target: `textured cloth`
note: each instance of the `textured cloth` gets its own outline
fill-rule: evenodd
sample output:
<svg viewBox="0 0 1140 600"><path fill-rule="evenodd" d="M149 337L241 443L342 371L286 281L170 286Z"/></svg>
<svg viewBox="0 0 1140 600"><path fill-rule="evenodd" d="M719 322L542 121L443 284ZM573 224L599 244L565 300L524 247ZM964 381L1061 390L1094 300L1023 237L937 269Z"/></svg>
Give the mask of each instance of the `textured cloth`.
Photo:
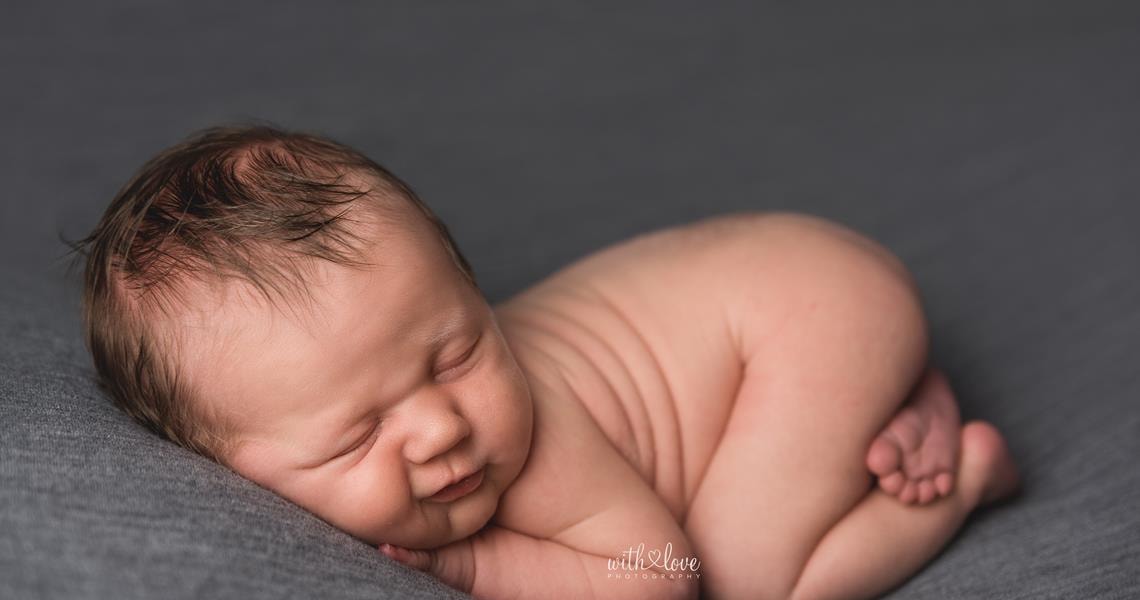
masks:
<svg viewBox="0 0 1140 600"><path fill-rule="evenodd" d="M641 232L733 210L787 209L821 215L862 231L893 250L916 276L931 323L932 361L946 371L961 400L963 417L989 419L1005 433L1026 482L1023 494L1012 503L976 513L942 553L890 598L1140 598L1140 371L1136 367L1140 337L1140 70L1140 6L1133 2L860 4L618 3L590 8L571 4L401 3L352 6L200 2L162 7L111 0L70 6L24 4L8 8L0 24L2 209L0 227L0 597L109 598L446 597L447 588L394 562L272 493L151 435L117 412L95 387L79 331L78 279L59 268L57 230L74 239L89 231L118 187L149 156L197 127L251 117L327 134L357 147L406 178L449 225L491 302L500 301L583 254Z"/></svg>

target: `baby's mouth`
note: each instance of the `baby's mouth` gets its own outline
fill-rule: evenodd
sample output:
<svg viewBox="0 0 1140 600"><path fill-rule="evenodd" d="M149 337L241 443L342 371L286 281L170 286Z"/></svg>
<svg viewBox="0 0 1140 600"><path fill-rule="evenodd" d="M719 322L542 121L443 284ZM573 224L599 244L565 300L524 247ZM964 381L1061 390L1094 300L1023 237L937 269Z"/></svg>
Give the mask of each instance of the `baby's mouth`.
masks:
<svg viewBox="0 0 1140 600"><path fill-rule="evenodd" d="M485 472L485 466L474 473L451 485L447 486L425 500L432 502L437 502L441 503L450 502L472 493L480 487L483 481Z"/></svg>

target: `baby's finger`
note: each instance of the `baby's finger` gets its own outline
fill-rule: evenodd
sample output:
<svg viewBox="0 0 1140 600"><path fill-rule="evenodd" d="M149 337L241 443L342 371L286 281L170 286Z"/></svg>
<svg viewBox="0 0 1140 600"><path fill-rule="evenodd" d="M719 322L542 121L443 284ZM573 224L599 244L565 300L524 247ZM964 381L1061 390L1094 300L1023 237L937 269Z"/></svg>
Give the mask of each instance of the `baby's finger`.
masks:
<svg viewBox="0 0 1140 600"><path fill-rule="evenodd" d="M377 548L387 556L410 567L418 570L431 572L432 560L431 553L427 551L414 550L388 544L382 544Z"/></svg>

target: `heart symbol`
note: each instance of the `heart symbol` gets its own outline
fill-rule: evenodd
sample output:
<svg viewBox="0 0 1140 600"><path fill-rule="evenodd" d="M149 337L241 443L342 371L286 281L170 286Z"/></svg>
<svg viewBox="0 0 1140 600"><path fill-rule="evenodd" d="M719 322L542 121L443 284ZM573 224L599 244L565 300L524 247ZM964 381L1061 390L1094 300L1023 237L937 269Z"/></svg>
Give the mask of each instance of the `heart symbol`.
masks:
<svg viewBox="0 0 1140 600"><path fill-rule="evenodd" d="M662 566L658 562L661 556L660 550L653 549L647 552L647 555L649 559L651 564L656 567Z"/></svg>

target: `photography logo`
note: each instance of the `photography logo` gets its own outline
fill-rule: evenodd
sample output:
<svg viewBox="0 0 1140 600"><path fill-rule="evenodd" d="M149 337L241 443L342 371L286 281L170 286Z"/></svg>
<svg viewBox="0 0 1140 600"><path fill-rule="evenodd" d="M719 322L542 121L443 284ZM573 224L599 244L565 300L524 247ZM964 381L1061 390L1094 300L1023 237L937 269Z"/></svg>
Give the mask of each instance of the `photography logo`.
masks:
<svg viewBox="0 0 1140 600"><path fill-rule="evenodd" d="M648 580L675 581L685 579L700 580L700 561L694 556L677 557L673 555L672 543L667 543L664 549L646 549L644 543L640 543L635 547L631 546L617 557L607 560L607 578L617 581Z"/></svg>

